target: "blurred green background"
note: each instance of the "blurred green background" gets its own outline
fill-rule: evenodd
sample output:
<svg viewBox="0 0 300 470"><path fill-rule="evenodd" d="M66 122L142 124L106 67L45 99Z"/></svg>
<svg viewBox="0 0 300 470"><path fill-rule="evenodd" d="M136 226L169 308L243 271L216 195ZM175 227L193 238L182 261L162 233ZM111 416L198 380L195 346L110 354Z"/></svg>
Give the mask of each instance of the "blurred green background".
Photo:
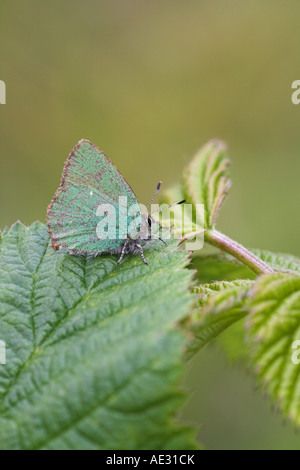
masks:
<svg viewBox="0 0 300 470"><path fill-rule="evenodd" d="M59 184L64 162L70 150L80 138L90 139L107 153L134 189L140 202L147 203L160 178L166 188L178 180L182 169L194 152L211 137L218 137L228 142L233 162L232 170L233 188L219 219L219 228L245 245L300 255L300 227L295 218L299 207L300 137L300 107L291 103L291 82L300 78L299 59L300 33L299 24L300 4L297 0L243 2L236 0L160 0L70 1L2 0L0 4L0 79L6 82L8 104L0 106L0 228L20 219L28 225L37 219L45 222L46 208ZM229 366L221 352L213 347L198 355L190 366L186 384L194 393L181 418L200 426L199 439L207 448L300 448L300 439L288 424L283 428L280 417L271 412L269 404L253 389L253 381L236 366Z"/></svg>

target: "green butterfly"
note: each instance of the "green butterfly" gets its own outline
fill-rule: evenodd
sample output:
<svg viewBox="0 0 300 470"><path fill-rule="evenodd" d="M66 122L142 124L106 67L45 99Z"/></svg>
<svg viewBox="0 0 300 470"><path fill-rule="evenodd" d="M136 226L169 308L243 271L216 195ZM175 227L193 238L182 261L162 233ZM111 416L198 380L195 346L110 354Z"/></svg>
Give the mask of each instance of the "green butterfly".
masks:
<svg viewBox="0 0 300 470"><path fill-rule="evenodd" d="M115 166L102 150L88 140L83 139L79 141L70 154L65 164L62 176L61 184L49 206L47 212L48 231L51 237L53 249L66 248L72 254L96 256L103 253L120 253L119 264L126 253L140 253L144 263L148 264L144 256L142 244L156 238L165 243L160 237L151 233L153 225L158 224L149 214L142 214L134 192ZM112 228L111 232L100 230L106 224ZM160 188L160 182L148 206L149 207Z"/></svg>

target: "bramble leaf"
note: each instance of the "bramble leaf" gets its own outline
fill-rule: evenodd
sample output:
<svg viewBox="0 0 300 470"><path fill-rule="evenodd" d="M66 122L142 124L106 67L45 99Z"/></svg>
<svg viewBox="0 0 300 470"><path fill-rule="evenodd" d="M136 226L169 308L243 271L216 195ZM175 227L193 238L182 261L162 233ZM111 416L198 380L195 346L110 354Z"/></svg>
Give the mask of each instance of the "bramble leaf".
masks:
<svg viewBox="0 0 300 470"><path fill-rule="evenodd" d="M256 279L257 275L240 261L228 254L224 252L221 254L206 254L199 251L192 259L190 267L197 270L197 278L200 283L207 283L219 280L225 280L229 281L239 279ZM269 251L257 249L251 249L250 251L276 271L285 272L298 275L300 274L300 258L286 253L274 253Z"/></svg>
<svg viewBox="0 0 300 470"><path fill-rule="evenodd" d="M248 294L252 281L248 280L238 280L229 282L217 282L193 287L193 291L198 295L198 307L188 320L188 332L193 334L187 348L187 354L188 358L216 337L230 326L245 317L247 313L247 309L246 305Z"/></svg>
<svg viewBox="0 0 300 470"><path fill-rule="evenodd" d="M198 224L199 220L194 220L193 216L193 212L187 210L187 206L185 205L183 214L181 205L174 205L171 209L167 209L167 208L160 212L160 222L162 226L168 227L172 226L172 236L181 239L181 237L188 233L195 232L203 229L203 224ZM163 202L168 205L172 205L184 199L182 192L179 185L173 187L166 190L163 194ZM157 215L156 217L157 221L158 219Z"/></svg>
<svg viewBox="0 0 300 470"><path fill-rule="evenodd" d="M229 190L231 183L229 176L229 171L230 161L227 157L227 151L226 146L221 140L211 140L198 151L184 171L183 178L183 193L189 203L193 204L197 208L197 204L204 204L204 218L203 225L205 229L213 228L220 208Z"/></svg>
<svg viewBox="0 0 300 470"><path fill-rule="evenodd" d="M231 281L239 279L249 279L253 280L257 278L257 275L239 261L226 253L210 255L203 255L199 253L192 258L190 267L197 270L196 276L199 283L209 283L222 280ZM249 351L249 347L245 337L244 320L234 324L220 335L217 340L219 344L225 352L227 357L230 361L234 361L242 359L248 363ZM300 272L300 259L293 255L280 253L278 254L263 250L255 249L251 249L252 252L275 270L284 272L293 273L299 276Z"/></svg>
<svg viewBox="0 0 300 470"><path fill-rule="evenodd" d="M175 206L169 210L165 209L160 215L161 224L167 226L173 226L173 235L179 238L184 238L192 239L197 236L199 242L187 249L196 250L201 249L203 243L205 230L213 228L220 208L227 194L231 184L229 177L229 169L230 161L226 155L226 146L222 141L216 140L211 140L198 151L184 171L181 185L177 185L167 190L163 194L162 201L169 205L185 199L184 211L182 211L182 206Z"/></svg>
<svg viewBox="0 0 300 470"><path fill-rule="evenodd" d="M195 448L194 431L174 423L174 415L182 403L183 397L178 384L182 373L181 353L186 340L175 326L188 313L193 297L189 290L191 272L185 269L187 254L176 249L176 242L170 240L166 249L154 242L144 252L150 266L145 266L139 256L128 257L117 267L117 256L105 255L90 259L54 251L49 243L49 237L45 226L37 222L28 228L19 223L2 233L0 241L0 338L6 344L6 364L0 364L0 449L146 449Z"/></svg>
<svg viewBox="0 0 300 470"><path fill-rule="evenodd" d="M272 400L276 402L283 415L290 418L296 426L300 426L300 366L293 358L296 352L294 346L300 343L293 343L300 340L300 278L294 275L281 273L260 276L251 289L250 316L248 321L249 335L252 357L253 368L259 379L266 389Z"/></svg>
<svg viewBox="0 0 300 470"><path fill-rule="evenodd" d="M284 253L275 253L265 250L253 249L252 252L262 260L265 262L275 270L280 271L292 273L298 275L300 274L300 258L297 257L290 254Z"/></svg>
<svg viewBox="0 0 300 470"><path fill-rule="evenodd" d="M202 255L201 252L192 257L190 268L197 270L197 279L199 283L207 284L216 281L232 281L240 279L245 279L254 280L257 276L253 271L236 259L229 255L221 254Z"/></svg>

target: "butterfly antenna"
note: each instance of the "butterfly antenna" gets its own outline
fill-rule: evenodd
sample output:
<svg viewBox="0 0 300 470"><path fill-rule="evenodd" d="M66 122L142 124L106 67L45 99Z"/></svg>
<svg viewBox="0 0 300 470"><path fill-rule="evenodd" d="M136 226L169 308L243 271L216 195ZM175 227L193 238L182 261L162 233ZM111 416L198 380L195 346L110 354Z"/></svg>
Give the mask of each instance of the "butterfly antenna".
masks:
<svg viewBox="0 0 300 470"><path fill-rule="evenodd" d="M162 182L160 181L157 185L156 189L147 207L147 213L148 211L150 206L156 195L160 189L161 187Z"/></svg>
<svg viewBox="0 0 300 470"><path fill-rule="evenodd" d="M178 205L182 204L186 202L186 200L182 200L182 201L175 203L166 207L163 207L152 212L151 211L151 215L157 212L163 211L163 210L171 208L177 205Z"/></svg>

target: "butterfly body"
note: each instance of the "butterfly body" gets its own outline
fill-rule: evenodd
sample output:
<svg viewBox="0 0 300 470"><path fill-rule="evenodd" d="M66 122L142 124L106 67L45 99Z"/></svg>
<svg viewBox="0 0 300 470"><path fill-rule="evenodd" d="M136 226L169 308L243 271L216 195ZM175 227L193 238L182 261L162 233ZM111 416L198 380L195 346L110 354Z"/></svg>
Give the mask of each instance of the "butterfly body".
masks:
<svg viewBox="0 0 300 470"><path fill-rule="evenodd" d="M48 231L51 237L52 246L55 250L62 248L67 249L71 254L96 256L103 253L121 253L119 263L126 253L140 253L145 264L147 264L143 254L142 243L151 241L151 226L152 220L150 216L142 214L135 195L132 189L114 165L101 149L88 140L82 139L72 150L65 164L62 177L61 184L48 208L47 215ZM111 228L110 236L103 232L100 221L105 219L105 223Z"/></svg>

